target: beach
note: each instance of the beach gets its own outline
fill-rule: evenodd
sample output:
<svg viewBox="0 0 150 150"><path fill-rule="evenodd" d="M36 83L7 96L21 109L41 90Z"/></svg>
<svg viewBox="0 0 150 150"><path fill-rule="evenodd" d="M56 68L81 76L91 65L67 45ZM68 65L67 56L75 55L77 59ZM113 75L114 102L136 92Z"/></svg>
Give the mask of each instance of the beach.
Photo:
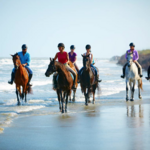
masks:
<svg viewBox="0 0 150 150"><path fill-rule="evenodd" d="M93 150L103 149L120 150L118 149L129 150L148 150L150 146L150 133L149 129L150 125L150 105L149 100L145 100L144 104L143 101L116 103L115 104L109 103L102 105L99 103L94 105L90 104L88 107L83 104L76 104L76 103L68 105L70 111L65 114L57 113L58 107L57 105L52 108L50 107L45 109L51 109L51 113L45 115L43 111L43 115L26 116L15 119L10 127L5 129L5 132L0 137L0 150L26 150L24 149L32 150L34 149L39 150L45 150L49 149L56 150L62 149L63 150L80 150L84 149L88 150L95 149Z"/></svg>
<svg viewBox="0 0 150 150"><path fill-rule="evenodd" d="M12 66L11 59L2 58L0 65L0 77L1 75L0 84L0 132L1 130L0 139L0 150L22 150L26 149L31 150L35 149L38 150L45 150L49 149L56 150L62 149L63 150L78 150L82 149L91 150L107 149L120 150L148 150L150 146L150 133L149 129L150 125L150 100L149 93L150 89L149 82L143 79L143 89L142 93L143 100L138 99L137 87L135 91L135 102L125 101L125 81L119 77L122 72L122 67L115 64L115 62L110 62L109 59L97 59L96 63L100 71L100 77L103 81L100 85L101 92L96 94L96 102L94 105L90 102L89 106L85 106L84 101L85 101L79 85L76 96L76 101L68 104L68 113L60 114L59 110L56 92L52 90L52 78L46 78L44 74L47 68L49 61L45 58L40 60L43 65L38 64L39 59L33 59L32 66L34 72L36 72L32 81L33 85L33 94L28 96L28 103L22 102L22 106L17 106L14 84L13 86L7 84L7 80L9 79ZM78 60L79 68L82 64L82 60ZM142 72L145 77L147 72Z"/></svg>

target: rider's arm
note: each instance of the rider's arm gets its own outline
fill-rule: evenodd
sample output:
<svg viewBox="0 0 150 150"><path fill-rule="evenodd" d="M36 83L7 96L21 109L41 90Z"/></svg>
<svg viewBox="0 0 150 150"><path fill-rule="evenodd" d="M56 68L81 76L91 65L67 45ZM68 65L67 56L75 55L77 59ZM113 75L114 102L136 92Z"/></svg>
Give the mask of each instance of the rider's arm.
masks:
<svg viewBox="0 0 150 150"><path fill-rule="evenodd" d="M57 52L54 58L55 61L58 57L58 55Z"/></svg>
<svg viewBox="0 0 150 150"><path fill-rule="evenodd" d="M30 65L30 60L31 62L30 58L30 54L27 55L26 63L21 65L24 65L22 66Z"/></svg>
<svg viewBox="0 0 150 150"><path fill-rule="evenodd" d="M75 56L75 61L72 63L75 63L77 59L77 56Z"/></svg>
<svg viewBox="0 0 150 150"><path fill-rule="evenodd" d="M67 55L67 64L69 60L69 56L68 53L66 53Z"/></svg>
<svg viewBox="0 0 150 150"><path fill-rule="evenodd" d="M139 55L137 51L136 52L136 56L135 60L136 62L139 58Z"/></svg>
<svg viewBox="0 0 150 150"><path fill-rule="evenodd" d="M93 54L91 54L91 65L93 61Z"/></svg>

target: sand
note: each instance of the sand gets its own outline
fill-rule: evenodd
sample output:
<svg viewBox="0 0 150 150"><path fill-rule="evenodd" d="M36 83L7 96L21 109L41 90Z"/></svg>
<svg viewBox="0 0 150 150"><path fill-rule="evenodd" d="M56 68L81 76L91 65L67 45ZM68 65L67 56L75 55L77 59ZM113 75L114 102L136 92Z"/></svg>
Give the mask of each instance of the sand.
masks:
<svg viewBox="0 0 150 150"><path fill-rule="evenodd" d="M58 105L51 108L46 108L59 113L55 113L46 115L45 114L26 117L22 117L14 120L11 127L5 128L4 134L0 134L0 150L65 150L128 150L150 150L150 106L148 98L147 100L141 101L138 100L134 102L120 102L103 104L99 103L95 104L96 105L90 104L87 108L83 103L79 103L69 104L69 112L66 114L62 114L58 112Z"/></svg>

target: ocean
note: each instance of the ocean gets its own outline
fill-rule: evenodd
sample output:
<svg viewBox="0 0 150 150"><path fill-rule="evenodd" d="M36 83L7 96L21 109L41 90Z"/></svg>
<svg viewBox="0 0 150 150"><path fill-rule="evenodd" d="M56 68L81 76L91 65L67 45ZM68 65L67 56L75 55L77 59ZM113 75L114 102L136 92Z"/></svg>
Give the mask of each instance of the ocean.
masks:
<svg viewBox="0 0 150 150"><path fill-rule="evenodd" d="M33 71L33 77L31 82L32 84L33 94L27 95L27 103L22 102L22 106L17 106L17 100L15 90L15 84L11 85L8 84L8 80L10 80L10 75L13 68L12 58L0 58L0 132L2 132L4 127L11 126L11 122L16 118L25 116L42 115L52 114L56 114L60 113L59 108L55 111L52 107L58 105L57 97L56 93L52 88L52 76L48 77L45 76L45 73L50 61L49 58L33 58L31 62L31 66L30 66ZM125 80L119 77L122 73L122 66L117 65L116 62L111 61L108 59L95 59L96 65L99 69L100 75L100 79L102 79L100 86L101 91L100 94L96 94L96 102L102 105L108 103L125 102ZM144 92L143 90L142 95L143 99L149 98L150 83L143 78ZM84 105L85 100L83 94L81 93L80 84L78 87L76 95L76 99L75 103L80 103L78 104ZM82 66L82 59L79 59L77 62L78 67L81 68ZM138 100L138 96L135 92L135 100ZM68 107L69 113L72 113L72 110ZM147 72L143 71L144 78ZM116 96L117 93L120 96ZM123 92L120 94L118 93Z"/></svg>

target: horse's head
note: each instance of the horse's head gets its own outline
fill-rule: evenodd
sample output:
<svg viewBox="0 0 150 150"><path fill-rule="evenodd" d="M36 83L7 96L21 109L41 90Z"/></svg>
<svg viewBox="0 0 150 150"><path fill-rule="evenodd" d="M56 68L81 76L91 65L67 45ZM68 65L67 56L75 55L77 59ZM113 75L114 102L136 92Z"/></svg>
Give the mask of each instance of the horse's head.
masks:
<svg viewBox="0 0 150 150"><path fill-rule="evenodd" d="M127 59L128 67L130 67L132 65L133 61L133 53L127 53Z"/></svg>
<svg viewBox="0 0 150 150"><path fill-rule="evenodd" d="M90 59L89 55L86 56L82 55L83 59L83 66L86 71L90 66Z"/></svg>
<svg viewBox="0 0 150 150"><path fill-rule="evenodd" d="M21 64L20 58L18 54L17 52L16 54L12 55L11 54L13 62L16 70L17 69L18 69Z"/></svg>
<svg viewBox="0 0 150 150"><path fill-rule="evenodd" d="M48 68L45 74L46 77L48 77L55 72L56 72L55 60L50 58L50 65L49 63Z"/></svg>

